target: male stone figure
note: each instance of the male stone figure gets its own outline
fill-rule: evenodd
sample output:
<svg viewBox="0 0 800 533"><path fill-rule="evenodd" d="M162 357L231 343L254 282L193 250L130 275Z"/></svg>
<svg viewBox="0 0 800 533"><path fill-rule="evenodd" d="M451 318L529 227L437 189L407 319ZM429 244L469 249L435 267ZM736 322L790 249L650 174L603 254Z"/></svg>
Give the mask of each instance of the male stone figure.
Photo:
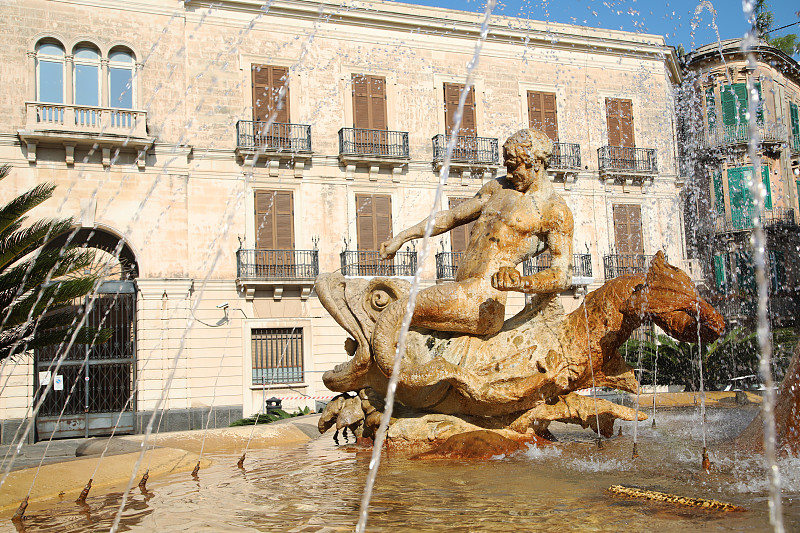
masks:
<svg viewBox="0 0 800 533"><path fill-rule="evenodd" d="M573 218L570 209L555 191L546 174L546 169L552 150L552 142L544 133L530 129L523 129L509 137L503 146L504 160L508 175L486 183L475 196L452 209L437 213L432 234L437 235L475 220L466 251L453 282L436 285L419 292L411 325L437 330L482 335L498 333L504 322L507 290L529 293L557 293L568 287L572 269ZM381 244L381 259L390 259L405 242L424 236L426 219ZM550 252L552 259L551 267L529 276L521 276L515 265L546 250Z"/></svg>

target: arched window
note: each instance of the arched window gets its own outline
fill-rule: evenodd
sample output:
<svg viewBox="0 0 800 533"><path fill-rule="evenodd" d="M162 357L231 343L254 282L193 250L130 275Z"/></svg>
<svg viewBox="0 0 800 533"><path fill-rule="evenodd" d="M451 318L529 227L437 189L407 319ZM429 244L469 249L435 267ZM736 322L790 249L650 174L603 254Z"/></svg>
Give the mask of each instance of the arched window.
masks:
<svg viewBox="0 0 800 533"><path fill-rule="evenodd" d="M100 54L95 48L84 45L79 45L74 52L74 104L84 106L100 106Z"/></svg>
<svg viewBox="0 0 800 533"><path fill-rule="evenodd" d="M134 109L134 82L133 77L135 64L133 54L125 49L115 48L109 53L109 106L113 108L128 109Z"/></svg>
<svg viewBox="0 0 800 533"><path fill-rule="evenodd" d="M37 92L36 97L38 101L50 103L64 103L64 64L65 52L63 47L58 43L45 41L37 44L36 51Z"/></svg>

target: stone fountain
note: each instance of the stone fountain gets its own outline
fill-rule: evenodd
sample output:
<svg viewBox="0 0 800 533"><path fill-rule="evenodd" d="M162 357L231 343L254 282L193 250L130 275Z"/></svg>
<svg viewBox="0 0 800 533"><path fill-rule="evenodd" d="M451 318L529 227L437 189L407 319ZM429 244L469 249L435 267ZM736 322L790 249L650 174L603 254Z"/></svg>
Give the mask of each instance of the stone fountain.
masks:
<svg viewBox="0 0 800 533"><path fill-rule="evenodd" d="M636 393L639 384L618 350L640 324L652 322L677 340L713 342L724 330L724 318L700 296L688 275L667 262L662 252L657 253L647 273L621 276L590 293L574 312L566 314L557 297L570 280L573 233L572 213L548 180L546 170L552 144L542 132L524 129L509 138L503 148L507 175L486 183L474 198L435 216L433 236L474 221L469 244L454 281L423 289L418 296L398 378L397 400L401 405L388 430L389 442L431 443L476 430L487 430L517 441L549 436L548 425L554 421L573 423L610 437L616 419L645 420L646 414L618 404L577 394L577 390L603 386ZM327 387L342 394L328 405L318 425L321 433L333 426L369 438L378 426L410 287L407 281L395 278L347 279L337 272L319 276L314 287L323 305L350 336L345 347L351 358L322 376ZM389 259L406 241L424 236L425 220L381 245L382 258ZM547 250L552 255L552 267L529 276L519 275L516 265ZM530 294L531 300L516 316L503 321L508 290Z"/></svg>

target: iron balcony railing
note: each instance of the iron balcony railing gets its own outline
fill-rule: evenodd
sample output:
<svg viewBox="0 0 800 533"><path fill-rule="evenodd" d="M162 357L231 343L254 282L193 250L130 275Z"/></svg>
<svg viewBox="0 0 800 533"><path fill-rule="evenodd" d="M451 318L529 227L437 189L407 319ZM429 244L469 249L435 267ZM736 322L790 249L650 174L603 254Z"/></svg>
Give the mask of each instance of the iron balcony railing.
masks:
<svg viewBox="0 0 800 533"><path fill-rule="evenodd" d="M592 262L590 254L573 254L573 278L592 278ZM551 267L552 263L552 257L548 252L528 260L523 263L523 275L528 276Z"/></svg>
<svg viewBox="0 0 800 533"><path fill-rule="evenodd" d="M456 140L456 144L450 160L455 163L466 163L476 165L493 165L497 164L498 158L498 139L470 136L458 136ZM450 135L438 134L432 138L433 148L433 161L439 163L444 162Z"/></svg>
<svg viewBox="0 0 800 533"><path fill-rule="evenodd" d="M755 228L755 220L757 213L755 209L750 209L749 212L738 212L734 213L729 217L718 216L714 221L714 230L718 233L722 233L740 231L748 231ZM799 226L798 222L795 217L795 209L778 207L771 210L766 210L761 213L761 219L762 227L769 229L772 228L795 228Z"/></svg>
<svg viewBox="0 0 800 533"><path fill-rule="evenodd" d="M623 275L641 273L646 273L654 256L655 255L635 254L615 254L613 255L605 255L603 259L605 280L612 279Z"/></svg>
<svg viewBox="0 0 800 533"><path fill-rule="evenodd" d="M553 153L550 159L549 168L556 170L575 170L580 169L582 165L580 145L576 143L571 143L553 142Z"/></svg>
<svg viewBox="0 0 800 533"><path fill-rule="evenodd" d="M747 144L750 140L749 125L746 121L742 123L734 125L717 124L706 130L706 142L708 147L716 147L734 144ZM788 142L787 125L773 122L767 121L757 123L758 136L761 142L774 143L781 143Z"/></svg>
<svg viewBox="0 0 800 533"><path fill-rule="evenodd" d="M239 120L236 125L237 133L237 148L244 149L297 152L311 152L311 129L310 125L282 123L272 123L257 121L247 121Z"/></svg>
<svg viewBox="0 0 800 533"><path fill-rule="evenodd" d="M339 150L340 156L359 156L383 158L409 159L409 147L408 132L393 131L357 128L343 128L338 131L339 139Z"/></svg>
<svg viewBox="0 0 800 533"><path fill-rule="evenodd" d="M443 251L435 254L437 279L443 280L454 279L461 261L462 261L464 254L463 252L445 252Z"/></svg>
<svg viewBox="0 0 800 533"><path fill-rule="evenodd" d="M794 136L791 141L791 148L792 152L796 153L800 152L800 136Z"/></svg>
<svg viewBox="0 0 800 533"><path fill-rule="evenodd" d="M653 174L658 173L656 149L615 146L601 146L598 150L599 167L601 171L631 171L643 173Z"/></svg>
<svg viewBox="0 0 800 533"><path fill-rule="evenodd" d="M237 254L237 275L239 279L256 280L261 279L306 280L315 279L319 272L318 250L281 250L259 249L238 249Z"/></svg>
<svg viewBox="0 0 800 533"><path fill-rule="evenodd" d="M365 251L361 250L353 251L344 250L340 255L342 273L346 276L414 276L417 266L417 251L398 251L392 260L381 260L378 251Z"/></svg>

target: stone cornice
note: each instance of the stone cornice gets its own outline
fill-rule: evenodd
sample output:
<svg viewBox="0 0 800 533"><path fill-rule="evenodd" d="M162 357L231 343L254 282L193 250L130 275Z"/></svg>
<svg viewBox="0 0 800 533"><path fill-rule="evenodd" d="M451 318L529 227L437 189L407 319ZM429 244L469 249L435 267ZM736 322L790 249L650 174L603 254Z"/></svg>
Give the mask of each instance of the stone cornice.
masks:
<svg viewBox="0 0 800 533"><path fill-rule="evenodd" d="M687 69L697 69L704 65L717 64L732 60L747 61L746 53L741 49L742 39L732 39L713 45L707 45L699 47L688 55L686 61ZM764 63L781 72L785 75L794 79L796 83L800 84L800 64L785 53L763 41L758 41L751 49L759 63Z"/></svg>
<svg viewBox="0 0 800 533"><path fill-rule="evenodd" d="M381 1L338 3L329 1L299 0L274 0L267 11L262 10L263 2L259 0L193 0L184 7L189 11L209 8L215 10L206 20L225 18L223 12L244 12L262 16L262 23L274 16L369 28L474 41L480 37L482 13L477 13ZM616 56L635 56L655 59L665 62L675 84L681 77L676 54L660 36L500 16L493 16L490 21L487 42Z"/></svg>

